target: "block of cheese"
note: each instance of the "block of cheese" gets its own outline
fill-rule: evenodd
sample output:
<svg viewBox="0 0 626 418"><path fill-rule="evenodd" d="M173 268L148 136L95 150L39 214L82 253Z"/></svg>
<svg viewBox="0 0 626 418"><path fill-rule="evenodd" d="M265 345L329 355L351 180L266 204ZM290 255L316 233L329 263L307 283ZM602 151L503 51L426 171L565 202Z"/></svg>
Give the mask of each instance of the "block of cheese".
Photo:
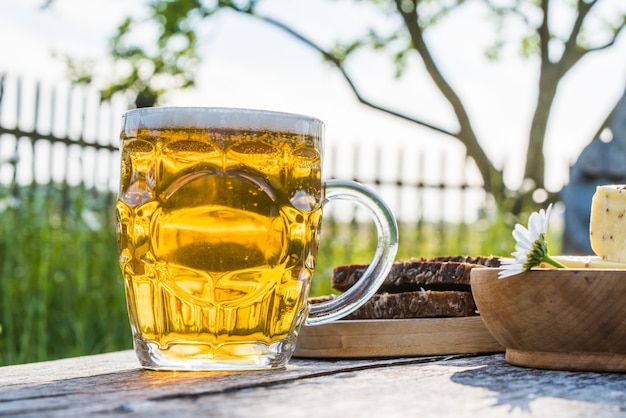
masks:
<svg viewBox="0 0 626 418"><path fill-rule="evenodd" d="M595 254L605 260L621 263L626 263L626 185L605 185L598 186L592 200L590 222L590 236L591 246Z"/></svg>

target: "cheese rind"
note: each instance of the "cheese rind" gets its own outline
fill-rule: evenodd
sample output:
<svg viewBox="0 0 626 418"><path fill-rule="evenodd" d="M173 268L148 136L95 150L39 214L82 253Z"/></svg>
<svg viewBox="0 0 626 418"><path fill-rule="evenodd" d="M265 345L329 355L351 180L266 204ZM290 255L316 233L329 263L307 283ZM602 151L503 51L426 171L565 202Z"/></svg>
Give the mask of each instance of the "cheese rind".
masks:
<svg viewBox="0 0 626 418"><path fill-rule="evenodd" d="M590 221L590 238L591 246L595 254L605 260L620 263L626 263L626 185L605 185L598 186L592 199Z"/></svg>

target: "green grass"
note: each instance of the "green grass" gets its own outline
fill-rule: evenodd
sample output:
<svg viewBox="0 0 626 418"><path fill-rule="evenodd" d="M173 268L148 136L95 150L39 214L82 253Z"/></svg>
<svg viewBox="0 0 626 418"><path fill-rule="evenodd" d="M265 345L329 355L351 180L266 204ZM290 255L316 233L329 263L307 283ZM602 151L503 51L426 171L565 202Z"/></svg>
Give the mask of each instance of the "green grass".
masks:
<svg viewBox="0 0 626 418"><path fill-rule="evenodd" d="M79 188L73 189L35 187L18 190L15 197L9 191L3 190L0 223L0 326L0 364L5 365L97 353L131 347L130 334L124 300L123 285L117 264L116 240L110 212L111 198L106 195L95 195Z"/></svg>
<svg viewBox="0 0 626 418"><path fill-rule="evenodd" d="M131 335L128 323L121 274L119 270L113 217L114 197L111 193L97 193L80 187L66 188L59 186L35 186L15 189L0 188L0 365L24 363L132 348ZM444 255L472 255L509 254L514 244L510 234L512 224L499 217L491 220L480 220L472 225L439 223L401 224L398 259ZM329 279L333 267L340 264L369 262L375 247L375 232L371 224L340 224L325 218L323 225L317 270L310 294L318 295L330 293Z"/></svg>

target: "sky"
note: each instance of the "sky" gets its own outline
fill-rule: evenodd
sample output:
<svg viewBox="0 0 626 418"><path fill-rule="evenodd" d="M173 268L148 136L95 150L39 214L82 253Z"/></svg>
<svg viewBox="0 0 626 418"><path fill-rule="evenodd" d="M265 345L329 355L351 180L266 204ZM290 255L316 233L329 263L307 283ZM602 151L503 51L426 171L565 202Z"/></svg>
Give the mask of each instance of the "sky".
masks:
<svg viewBox="0 0 626 418"><path fill-rule="evenodd" d="M275 29L235 13L222 13L210 26L204 27L201 53L203 60L195 90L176 92L168 96L166 104L260 108L306 114L320 118L326 123L326 143L340 159L353 143L363 145L366 161L383 152L390 159L401 153L406 159L403 169L411 171L411 156L426 148L434 155L445 154L460 166L463 160L464 150L457 141L360 105L340 75L313 51ZM505 179L511 188L520 185L524 162L523 154L536 94L537 72L536 63L523 60L509 49L498 63L489 63L482 56L491 34L480 9L471 6L429 34L435 55L444 73L466 102L476 130L490 157L498 167L505 167ZM63 80L66 66L53 53L105 61L108 39L124 16L142 13L144 0L56 0L50 9L40 10L43 0L0 0L0 72L19 74L32 79ZM544 150L548 164L547 187L554 192L568 182L568 169L622 94L626 85L626 36L622 36L612 49L587 57L564 80L554 107ZM406 77L395 79L388 58L361 53L348 67L366 96L375 102L453 129L448 122L450 110L434 90L417 59L410 61ZM337 2L302 0L268 0L262 3L264 11L289 22L324 45L331 45L334 39L348 39L362 30L359 22L367 21L382 25L378 14L367 7L355 9L349 1ZM618 7L624 7L622 0L602 0ZM462 176L461 172L449 169L449 176ZM439 170L426 166L426 174Z"/></svg>

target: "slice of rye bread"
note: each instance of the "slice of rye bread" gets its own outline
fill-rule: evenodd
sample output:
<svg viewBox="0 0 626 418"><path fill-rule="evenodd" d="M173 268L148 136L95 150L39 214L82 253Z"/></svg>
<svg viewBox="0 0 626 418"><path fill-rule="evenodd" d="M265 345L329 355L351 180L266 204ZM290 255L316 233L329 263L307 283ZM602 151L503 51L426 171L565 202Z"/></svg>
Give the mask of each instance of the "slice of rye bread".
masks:
<svg viewBox="0 0 626 418"><path fill-rule="evenodd" d="M348 320L363 319L373 320L378 319L398 319L421 318L452 317L461 317L478 315L476 306L470 292L452 291L431 291L421 290L412 292L396 293L386 293L376 294L358 309L342 319ZM312 298L309 299L311 303L316 303L334 298L332 295Z"/></svg>
<svg viewBox="0 0 626 418"><path fill-rule="evenodd" d="M500 265L500 259L496 257L479 257L453 256L428 259L421 258L395 262L379 291L363 305L344 319L398 319L448 317L459 317L479 315L470 289L470 272L473 268L496 267ZM333 288L341 292L346 291L363 275L368 265L345 265L335 268L331 282ZM335 297L331 295L308 299L312 304Z"/></svg>
<svg viewBox="0 0 626 418"><path fill-rule="evenodd" d="M494 256L479 256L475 257L469 256L439 256L434 258L426 259L422 258L422 260L427 261L457 262L461 262L465 263L482 265L486 267L501 267L501 261L500 257Z"/></svg>
<svg viewBox="0 0 626 418"><path fill-rule="evenodd" d="M499 265L499 259L492 257L473 258L469 257L459 257L454 259L463 261L446 261L450 258L441 257L437 259L412 259L408 261L401 261L395 262L377 293L389 292L394 293L420 290L422 288L432 290L449 290L470 291L470 269ZM353 286L362 276L368 265L343 265L335 268L331 280L332 289L343 292Z"/></svg>

